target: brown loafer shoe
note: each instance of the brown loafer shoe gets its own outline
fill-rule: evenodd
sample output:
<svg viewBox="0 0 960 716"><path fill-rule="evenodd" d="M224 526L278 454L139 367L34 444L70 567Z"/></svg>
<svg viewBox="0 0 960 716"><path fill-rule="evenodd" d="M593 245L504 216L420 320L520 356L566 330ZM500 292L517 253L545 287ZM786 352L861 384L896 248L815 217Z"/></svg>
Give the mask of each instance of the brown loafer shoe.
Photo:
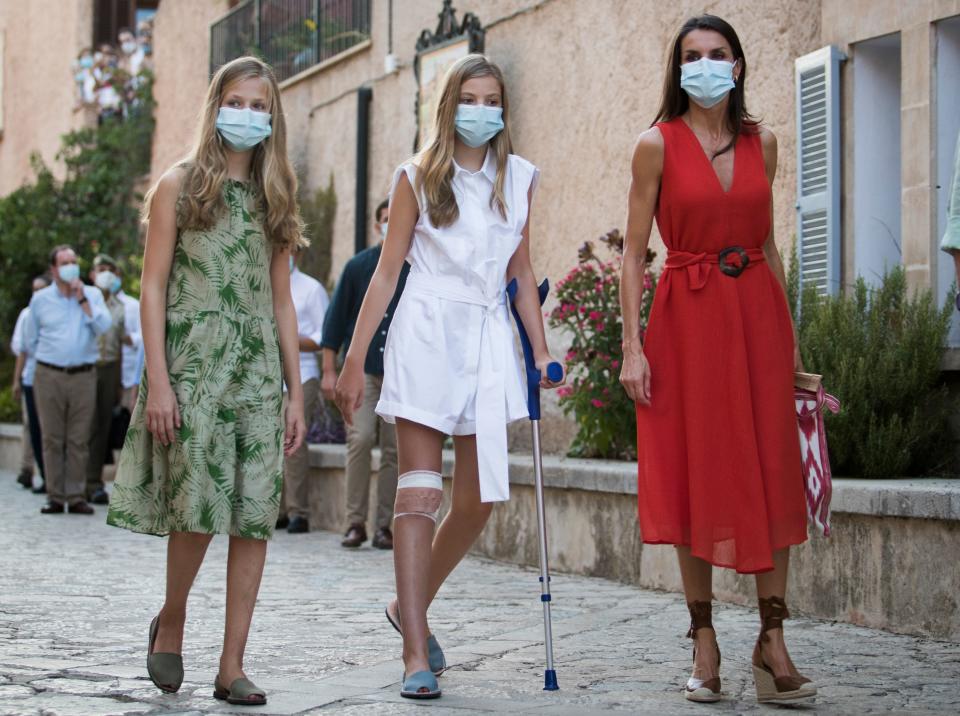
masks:
<svg viewBox="0 0 960 716"><path fill-rule="evenodd" d="M68 512L72 514L76 514L91 515L95 513L95 509L85 501L82 500L69 505Z"/></svg>
<svg viewBox="0 0 960 716"><path fill-rule="evenodd" d="M364 524L355 523L351 524L341 543L342 547L356 548L368 540Z"/></svg>
<svg viewBox="0 0 960 716"><path fill-rule="evenodd" d="M44 506L40 510L42 514L62 514L64 511L64 507L63 503L51 500Z"/></svg>
<svg viewBox="0 0 960 716"><path fill-rule="evenodd" d="M393 538L391 530L387 527L380 527L377 531L371 543L374 548L389 550L393 550Z"/></svg>

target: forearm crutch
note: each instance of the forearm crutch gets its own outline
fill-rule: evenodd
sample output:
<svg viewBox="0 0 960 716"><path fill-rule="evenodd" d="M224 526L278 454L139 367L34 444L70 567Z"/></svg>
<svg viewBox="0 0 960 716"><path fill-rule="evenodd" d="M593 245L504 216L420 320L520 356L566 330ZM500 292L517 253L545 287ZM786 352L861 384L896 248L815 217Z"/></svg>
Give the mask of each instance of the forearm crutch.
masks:
<svg viewBox="0 0 960 716"><path fill-rule="evenodd" d="M515 319L521 343L526 371L528 412L532 428L534 468L540 566L541 600L543 606L546 659L545 682L544 690L558 690L558 685L553 659L550 581L545 517L543 481L539 423L540 419L540 384L542 376L535 363L531 343L516 307L517 282L514 278L508 285L507 292L510 302L511 310ZM547 367L547 376L550 381L559 382L563 377L563 369L560 363L552 362ZM549 291L549 282L545 279L538 288L540 305L543 304Z"/></svg>

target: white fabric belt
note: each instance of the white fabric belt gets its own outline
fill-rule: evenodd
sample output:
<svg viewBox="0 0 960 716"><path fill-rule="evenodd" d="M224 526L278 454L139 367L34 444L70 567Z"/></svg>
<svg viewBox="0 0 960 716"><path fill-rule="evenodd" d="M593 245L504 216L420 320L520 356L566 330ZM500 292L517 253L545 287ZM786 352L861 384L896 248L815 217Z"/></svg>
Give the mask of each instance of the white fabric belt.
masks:
<svg viewBox="0 0 960 716"><path fill-rule="evenodd" d="M403 291L438 297L447 300L484 307L480 341L476 406L476 434L481 502L503 501L509 499L508 453L505 375L507 354L514 350L513 335L506 309L506 293L504 288L493 295L487 295L477 289L466 286L459 280L448 277L431 276L420 272L410 272ZM463 326L464 330L470 330L471 326Z"/></svg>

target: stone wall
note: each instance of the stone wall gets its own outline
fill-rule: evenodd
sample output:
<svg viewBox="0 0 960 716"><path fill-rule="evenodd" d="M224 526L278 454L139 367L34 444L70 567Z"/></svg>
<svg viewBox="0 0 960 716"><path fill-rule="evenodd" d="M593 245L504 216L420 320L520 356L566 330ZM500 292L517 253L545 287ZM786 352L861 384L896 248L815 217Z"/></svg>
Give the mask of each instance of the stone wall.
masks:
<svg viewBox="0 0 960 716"><path fill-rule="evenodd" d="M960 572L956 568L956 557L960 552L960 480L839 480L834 480L832 535L829 539L815 538L792 550L788 603L799 613L903 633L960 641ZM673 547L641 544L636 515L636 463L563 459L547 456L544 461L545 495L551 568L558 574L571 573L602 577L642 587L680 592L682 588ZM471 552L523 566L538 566L535 497L530 456L511 455L511 500L496 505L490 521ZM345 447L336 445L310 446L310 527L342 533L345 529ZM748 606L755 603L754 578L717 568L713 582L716 599ZM0 470L16 471L20 463L20 426L0 425ZM375 526L376 480L372 479L368 528ZM449 508L451 481L447 479L442 513ZM445 455L444 475L452 475L452 452ZM113 479L109 469L104 479Z"/></svg>
<svg viewBox="0 0 960 716"><path fill-rule="evenodd" d="M800 613L898 632L960 641L960 572L952 567L960 550L960 480L869 480L835 479L831 538L814 538L792 550L788 594L790 606ZM636 463L544 458L546 508L551 566L555 571L602 577L643 587L678 592L683 591L673 547L642 544L637 522ZM496 505L490 521L472 550L476 554L525 566L538 565L535 498L531 460L527 455L511 455L511 500ZM312 526L340 531L346 528L343 515L345 450L339 446L312 446ZM756 604L754 578L718 568L713 581L716 599L746 605ZM444 474L452 473L452 455L446 455ZM444 510L448 507L450 484L447 480Z"/></svg>
<svg viewBox="0 0 960 716"><path fill-rule="evenodd" d="M62 135L95 120L87 112L74 112L74 88L72 63L82 48L90 46L92 38L93 0L31 0L27 2L8 0L0 3L0 31L5 39L2 86L3 96L4 128L0 141L0 196L5 195L34 177L30 164L30 155L35 151L60 174L63 168L54 164Z"/></svg>

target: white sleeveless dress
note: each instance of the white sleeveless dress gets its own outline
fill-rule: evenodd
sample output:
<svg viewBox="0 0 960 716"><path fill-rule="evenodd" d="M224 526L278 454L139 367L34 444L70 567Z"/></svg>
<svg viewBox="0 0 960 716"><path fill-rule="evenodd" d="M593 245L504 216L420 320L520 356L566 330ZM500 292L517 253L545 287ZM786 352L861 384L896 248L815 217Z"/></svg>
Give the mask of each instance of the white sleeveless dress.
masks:
<svg viewBox="0 0 960 716"><path fill-rule="evenodd" d="M517 155L509 155L504 192L507 205L507 220L489 203L496 177L496 157L489 150L482 169L472 173L455 164L453 189L459 208L459 218L453 225L438 229L431 224L422 192L416 196L420 210L407 260L412 266L386 339L383 388L376 412L390 424L400 417L453 435L477 434L481 501L488 502L509 499L506 424L528 417L521 359L517 350L506 297L506 268L520 242L529 211L528 193L535 188L540 173L535 166ZM404 173L416 193L416 166L409 162L396 169L390 195Z"/></svg>

